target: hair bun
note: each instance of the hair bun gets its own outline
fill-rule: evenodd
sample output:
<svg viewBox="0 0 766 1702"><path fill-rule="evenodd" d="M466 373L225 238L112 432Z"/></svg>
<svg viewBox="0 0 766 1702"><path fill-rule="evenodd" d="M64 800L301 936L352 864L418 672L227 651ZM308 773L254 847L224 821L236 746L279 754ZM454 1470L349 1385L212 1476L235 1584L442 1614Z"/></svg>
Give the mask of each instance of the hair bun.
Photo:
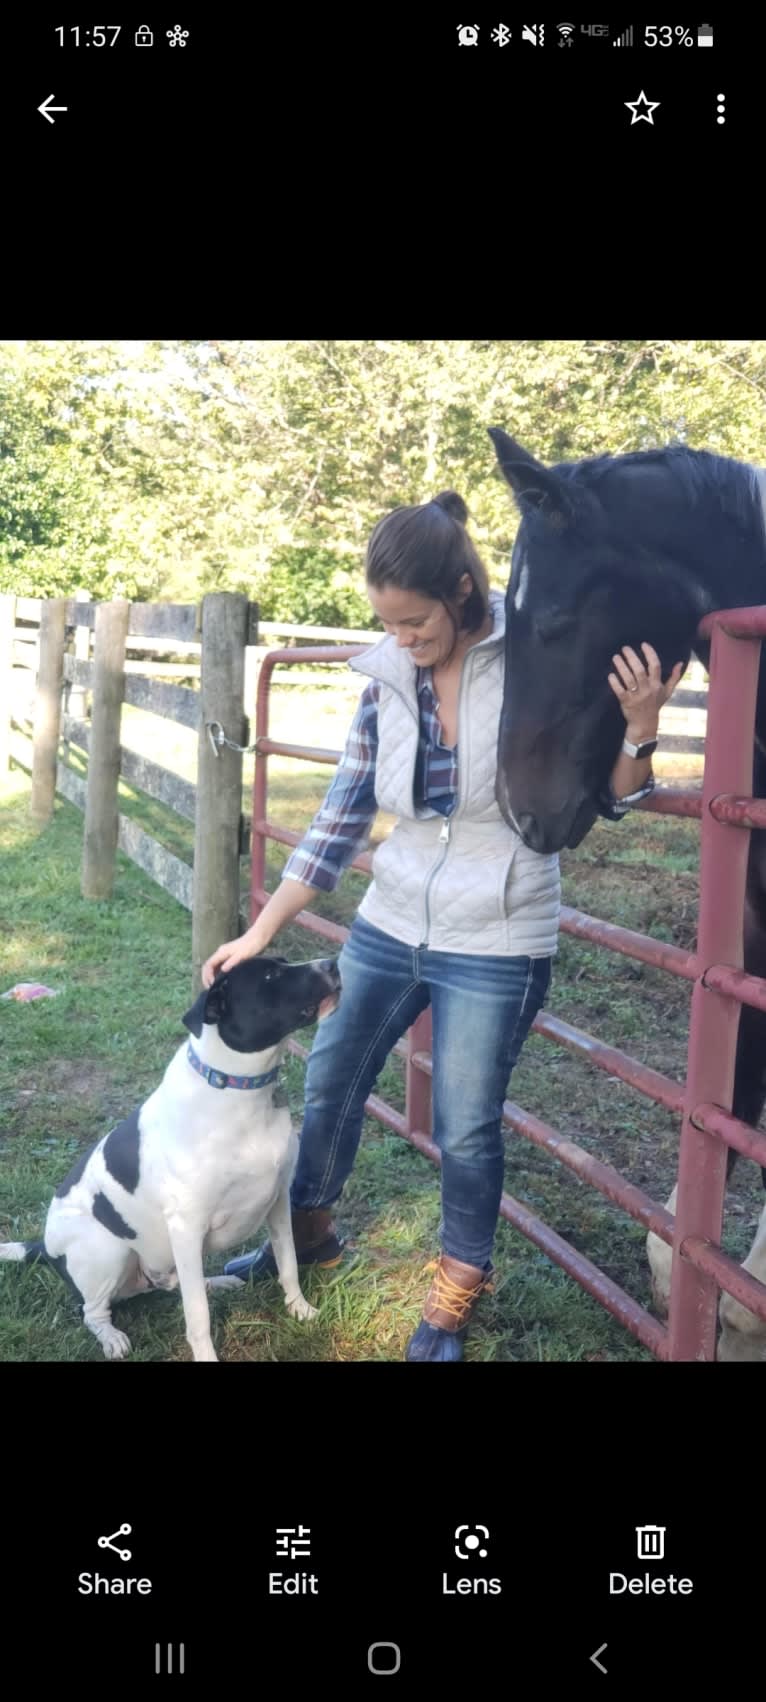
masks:
<svg viewBox="0 0 766 1702"><path fill-rule="evenodd" d="M451 489L438 494L432 501L441 508L453 519L465 526L468 519L468 512L465 502L459 494Z"/></svg>

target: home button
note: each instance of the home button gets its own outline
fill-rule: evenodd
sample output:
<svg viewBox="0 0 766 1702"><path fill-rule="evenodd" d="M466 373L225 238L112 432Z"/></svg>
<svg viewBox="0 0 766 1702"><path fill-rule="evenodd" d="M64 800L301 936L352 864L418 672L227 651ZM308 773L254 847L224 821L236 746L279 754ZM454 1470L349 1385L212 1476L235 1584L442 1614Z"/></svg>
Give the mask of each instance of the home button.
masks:
<svg viewBox="0 0 766 1702"><path fill-rule="evenodd" d="M391 1675L399 1672L401 1665L401 1653L398 1645L390 1642L378 1642L368 1647L368 1667L370 1672L377 1675Z"/></svg>

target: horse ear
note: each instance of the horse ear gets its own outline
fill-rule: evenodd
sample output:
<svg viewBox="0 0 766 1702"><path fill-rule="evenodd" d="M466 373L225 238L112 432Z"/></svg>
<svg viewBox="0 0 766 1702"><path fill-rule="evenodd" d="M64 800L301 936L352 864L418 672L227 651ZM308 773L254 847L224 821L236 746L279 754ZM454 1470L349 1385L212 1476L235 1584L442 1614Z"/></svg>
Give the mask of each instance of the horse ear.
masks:
<svg viewBox="0 0 766 1702"><path fill-rule="evenodd" d="M501 428L488 428L488 433L493 443L500 468L520 508L530 506L542 509L553 525L563 525L573 518L575 510L571 495L564 481L555 473L538 462Z"/></svg>

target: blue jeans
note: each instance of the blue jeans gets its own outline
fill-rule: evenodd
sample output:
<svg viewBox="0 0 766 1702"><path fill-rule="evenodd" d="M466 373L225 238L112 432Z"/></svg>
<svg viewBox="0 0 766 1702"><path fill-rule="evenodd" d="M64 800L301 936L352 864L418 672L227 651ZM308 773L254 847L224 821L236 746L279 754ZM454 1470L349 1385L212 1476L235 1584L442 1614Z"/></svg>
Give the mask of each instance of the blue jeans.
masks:
<svg viewBox="0 0 766 1702"><path fill-rule="evenodd" d="M327 1208L338 1200L355 1160L362 1129L364 1105L391 1050L429 1003L432 1008L433 1046L433 1139L441 1151L442 1247L450 1257L483 1268L490 1256L499 1213L503 1176L502 1107L511 1073L530 1027L547 993L552 959L463 955L406 946L357 916L338 959L343 988L338 1008L319 1025L306 1069L305 1108L298 1163L290 1198L297 1209Z"/></svg>

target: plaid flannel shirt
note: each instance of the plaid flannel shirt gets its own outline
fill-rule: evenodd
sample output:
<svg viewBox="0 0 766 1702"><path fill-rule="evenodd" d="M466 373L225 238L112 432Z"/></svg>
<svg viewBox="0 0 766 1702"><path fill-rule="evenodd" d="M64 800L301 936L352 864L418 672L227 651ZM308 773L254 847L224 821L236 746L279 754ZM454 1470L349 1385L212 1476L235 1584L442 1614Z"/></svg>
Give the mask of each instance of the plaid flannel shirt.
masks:
<svg viewBox="0 0 766 1702"><path fill-rule="evenodd" d="M365 847L378 807L375 795L375 773L378 737L378 707L381 683L372 679L361 693L343 754L329 789L305 836L286 861L282 878L291 878L321 890L335 890L342 872ZM420 711L420 727L414 789L416 804L434 814L450 816L457 800L457 747L450 749L442 744L438 710L430 669L418 669L416 686ZM599 797L599 815L617 821L655 788L652 776L643 788L617 801L609 791Z"/></svg>

